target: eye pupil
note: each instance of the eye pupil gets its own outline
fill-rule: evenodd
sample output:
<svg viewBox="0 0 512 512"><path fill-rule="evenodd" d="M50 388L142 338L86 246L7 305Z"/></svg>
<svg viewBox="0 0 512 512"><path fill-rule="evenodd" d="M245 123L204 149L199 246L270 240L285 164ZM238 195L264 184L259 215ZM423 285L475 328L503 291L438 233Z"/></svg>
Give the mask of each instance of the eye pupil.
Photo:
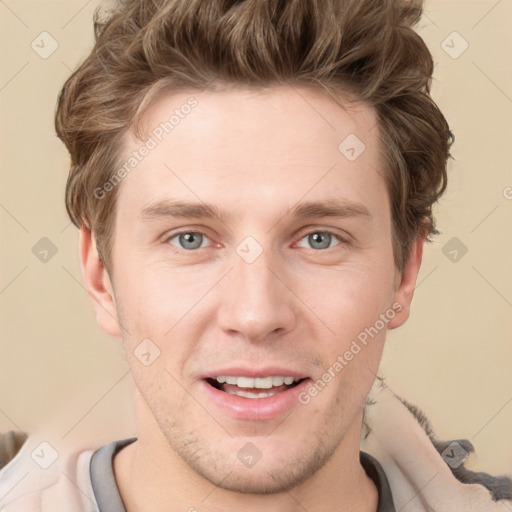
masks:
<svg viewBox="0 0 512 512"><path fill-rule="evenodd" d="M184 233L179 235L179 240L181 245L186 249L195 249L201 247L201 239L202 235L199 233ZM191 244L191 246L186 244ZM195 241L194 243L194 239L196 239Z"/></svg>
<svg viewBox="0 0 512 512"><path fill-rule="evenodd" d="M328 233L322 233L319 232L309 235L311 244L314 249L324 249L329 247L331 239L331 235ZM321 247L315 247L314 244L319 242L320 246ZM323 243L322 241L323 238Z"/></svg>

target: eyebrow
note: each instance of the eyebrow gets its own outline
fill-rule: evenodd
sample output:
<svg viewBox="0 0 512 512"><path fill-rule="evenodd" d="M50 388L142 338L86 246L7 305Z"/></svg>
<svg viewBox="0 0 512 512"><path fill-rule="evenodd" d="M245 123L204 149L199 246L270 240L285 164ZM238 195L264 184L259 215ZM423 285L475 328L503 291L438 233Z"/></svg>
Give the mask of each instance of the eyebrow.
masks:
<svg viewBox="0 0 512 512"><path fill-rule="evenodd" d="M149 205L143 209L140 216L143 221L150 221L170 217L182 218L207 219L217 218L224 222L227 216L222 212L213 204L171 200L162 200ZM329 199L324 201L304 202L299 204L286 213L297 219L332 217L343 218L352 217L359 217L370 219L372 215L366 206L362 204L342 199Z"/></svg>

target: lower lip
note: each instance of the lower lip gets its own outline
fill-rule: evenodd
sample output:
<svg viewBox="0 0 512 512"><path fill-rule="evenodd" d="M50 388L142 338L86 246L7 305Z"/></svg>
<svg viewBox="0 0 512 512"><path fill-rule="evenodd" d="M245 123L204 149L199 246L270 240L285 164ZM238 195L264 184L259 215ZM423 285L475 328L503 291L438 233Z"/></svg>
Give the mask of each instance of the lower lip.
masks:
<svg viewBox="0 0 512 512"><path fill-rule="evenodd" d="M299 404L298 395L306 389L310 379L305 379L294 387L268 397L260 398L246 398L231 394L217 389L204 380L200 381L204 391L213 404L225 414L236 419L255 421L263 421L275 419L290 412L295 406ZM263 388L260 392L267 392Z"/></svg>

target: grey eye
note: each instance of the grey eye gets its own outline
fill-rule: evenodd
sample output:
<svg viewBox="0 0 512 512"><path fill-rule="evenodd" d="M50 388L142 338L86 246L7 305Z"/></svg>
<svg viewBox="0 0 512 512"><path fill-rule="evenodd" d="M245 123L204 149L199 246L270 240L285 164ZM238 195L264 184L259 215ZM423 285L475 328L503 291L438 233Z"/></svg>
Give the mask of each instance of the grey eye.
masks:
<svg viewBox="0 0 512 512"><path fill-rule="evenodd" d="M183 233L180 233L170 238L169 241L171 243L182 249L188 250L192 250L197 249L202 247L202 243L206 237L204 234L197 232L187 232ZM179 245L172 243L172 240L177 238Z"/></svg>
<svg viewBox="0 0 512 512"><path fill-rule="evenodd" d="M311 244L313 248L318 249L324 249L329 247L332 237L329 233L315 233L308 235L308 240Z"/></svg>
<svg viewBox="0 0 512 512"><path fill-rule="evenodd" d="M314 231L304 236L300 241L307 239L307 244L312 248L316 250L326 249L331 247L336 244L331 243L336 241L340 242L341 240L339 237L331 233L324 231Z"/></svg>

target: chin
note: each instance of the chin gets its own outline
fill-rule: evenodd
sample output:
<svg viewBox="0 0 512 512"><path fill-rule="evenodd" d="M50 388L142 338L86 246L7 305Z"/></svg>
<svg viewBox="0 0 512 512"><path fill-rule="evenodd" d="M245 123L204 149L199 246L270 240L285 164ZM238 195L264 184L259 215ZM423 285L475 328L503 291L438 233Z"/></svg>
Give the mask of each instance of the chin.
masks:
<svg viewBox="0 0 512 512"><path fill-rule="evenodd" d="M182 457L196 473L214 485L226 490L246 494L276 494L286 492L301 485L324 466L336 449L338 442L326 444L318 439L307 447L304 442L278 443L264 443L271 438L260 438L253 443L249 437L230 439L230 449L218 447L193 458ZM235 450L232 447L232 442L237 439ZM257 448L256 444L262 447L262 452Z"/></svg>
<svg viewBox="0 0 512 512"><path fill-rule="evenodd" d="M279 470L276 467L268 468L268 464L257 468L242 468L237 465L228 475L220 479L218 474L214 475L203 474L202 476L218 487L230 491L245 494L277 494L286 492L298 486L307 480L315 470L308 466L304 472L291 464L285 466L279 465Z"/></svg>

